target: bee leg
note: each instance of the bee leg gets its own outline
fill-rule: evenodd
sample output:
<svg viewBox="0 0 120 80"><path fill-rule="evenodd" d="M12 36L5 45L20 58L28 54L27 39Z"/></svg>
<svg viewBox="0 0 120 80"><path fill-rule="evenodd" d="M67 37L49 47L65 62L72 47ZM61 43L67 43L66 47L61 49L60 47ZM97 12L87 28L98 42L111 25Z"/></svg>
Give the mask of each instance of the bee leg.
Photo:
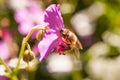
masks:
<svg viewBox="0 0 120 80"><path fill-rule="evenodd" d="M75 54L78 59L80 58L80 53L78 48L74 48Z"/></svg>
<svg viewBox="0 0 120 80"><path fill-rule="evenodd" d="M63 51L63 55L67 55L64 53Z"/></svg>
<svg viewBox="0 0 120 80"><path fill-rule="evenodd" d="M83 48L81 43L78 39L77 41L77 45L82 51Z"/></svg>
<svg viewBox="0 0 120 80"><path fill-rule="evenodd" d="M59 54L59 55L63 54L62 50Z"/></svg>
<svg viewBox="0 0 120 80"><path fill-rule="evenodd" d="M67 55L62 51L58 54L61 55Z"/></svg>
<svg viewBox="0 0 120 80"><path fill-rule="evenodd" d="M61 53L60 51L59 55L63 54Z"/></svg>

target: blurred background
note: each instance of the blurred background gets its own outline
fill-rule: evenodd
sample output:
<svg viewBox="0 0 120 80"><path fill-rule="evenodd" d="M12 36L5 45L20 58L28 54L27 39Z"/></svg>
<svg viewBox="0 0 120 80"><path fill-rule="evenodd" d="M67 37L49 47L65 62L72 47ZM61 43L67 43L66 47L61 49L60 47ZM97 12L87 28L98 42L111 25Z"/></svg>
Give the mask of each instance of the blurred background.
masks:
<svg viewBox="0 0 120 80"><path fill-rule="evenodd" d="M66 28L68 28L74 32L77 36L81 42L83 46L83 50L80 50L80 58L78 61L74 55L74 52L71 52L71 54L63 55L59 55L54 52L50 54L50 55L47 59L40 62L36 59L30 62L30 64L29 68L26 68L27 64L25 62L21 62L21 66L20 67L21 69L18 75L19 79L22 80L120 80L120 0L0 0L0 57L4 59L8 65L9 67L14 68L16 63L18 59L17 58L19 54L20 49L22 40L24 36L28 33L31 28L36 25L41 24L42 16L45 9L51 4L60 4L61 6L61 11L64 21ZM36 55L37 56L39 56L38 49L37 51L37 46L38 42L34 36L33 35L29 41L30 44L32 49ZM8 80L3 76L5 73L5 69L2 64L1 66L0 64L0 80Z"/></svg>

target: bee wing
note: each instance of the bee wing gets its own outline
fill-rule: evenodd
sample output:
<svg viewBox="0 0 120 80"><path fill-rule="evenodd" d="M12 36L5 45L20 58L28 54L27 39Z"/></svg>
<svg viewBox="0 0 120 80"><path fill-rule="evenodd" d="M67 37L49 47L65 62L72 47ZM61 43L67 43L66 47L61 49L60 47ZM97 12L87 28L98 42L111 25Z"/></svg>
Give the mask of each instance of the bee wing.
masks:
<svg viewBox="0 0 120 80"><path fill-rule="evenodd" d="M82 51L83 48L81 43L78 39L77 42L77 47L79 47Z"/></svg>
<svg viewBox="0 0 120 80"><path fill-rule="evenodd" d="M74 47L75 55L79 60L80 56L80 53L78 48L76 47L75 49Z"/></svg>

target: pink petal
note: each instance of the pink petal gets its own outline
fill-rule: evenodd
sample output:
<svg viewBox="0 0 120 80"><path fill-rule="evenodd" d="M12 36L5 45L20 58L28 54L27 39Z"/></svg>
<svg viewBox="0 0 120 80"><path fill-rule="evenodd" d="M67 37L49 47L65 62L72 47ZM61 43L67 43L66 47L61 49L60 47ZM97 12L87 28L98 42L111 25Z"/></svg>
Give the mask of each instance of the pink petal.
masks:
<svg viewBox="0 0 120 80"><path fill-rule="evenodd" d="M58 44L59 40L58 41L58 37L55 33L52 33L45 35L42 41L40 41L40 43L38 45L39 50L40 54L40 56L39 60L40 62L43 58L47 58L47 57L54 49Z"/></svg>
<svg viewBox="0 0 120 80"><path fill-rule="evenodd" d="M45 17L44 21L49 24L50 28L56 30L56 32L59 32L64 26L63 20L60 12L60 5L58 5L52 4L54 5L50 5L45 11Z"/></svg>

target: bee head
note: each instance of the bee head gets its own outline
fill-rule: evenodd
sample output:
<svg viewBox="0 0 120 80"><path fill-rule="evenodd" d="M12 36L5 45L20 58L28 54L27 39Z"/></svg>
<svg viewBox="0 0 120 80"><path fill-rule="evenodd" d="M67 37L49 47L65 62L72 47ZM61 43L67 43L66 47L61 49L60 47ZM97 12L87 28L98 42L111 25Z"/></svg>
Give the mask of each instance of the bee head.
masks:
<svg viewBox="0 0 120 80"><path fill-rule="evenodd" d="M63 38L65 38L69 36L69 30L64 28L60 30L60 32Z"/></svg>

